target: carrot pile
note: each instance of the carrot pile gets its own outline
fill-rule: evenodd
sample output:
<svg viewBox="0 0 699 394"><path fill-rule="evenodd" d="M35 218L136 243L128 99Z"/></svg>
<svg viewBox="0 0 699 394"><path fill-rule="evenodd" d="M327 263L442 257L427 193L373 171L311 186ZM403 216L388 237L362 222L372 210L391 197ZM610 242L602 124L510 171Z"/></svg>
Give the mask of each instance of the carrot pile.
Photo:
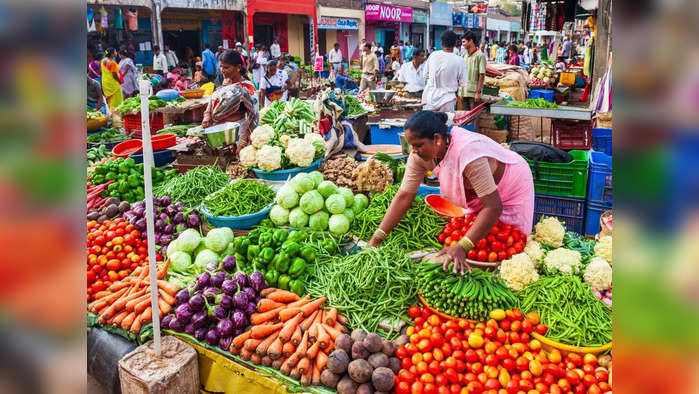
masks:
<svg viewBox="0 0 699 394"><path fill-rule="evenodd" d="M93 185L88 182L87 185L87 209L99 208L105 204L106 199L99 196L111 183L115 183L113 179L105 183L97 185Z"/></svg>
<svg viewBox="0 0 699 394"><path fill-rule="evenodd" d="M257 313L252 314L250 318L251 326L247 331L234 338L229 351L257 365L271 366L294 379L300 381L302 385L320 385L320 375L327 362L329 353L333 351L335 339L347 330L343 325L347 320L334 308L327 310L320 309L326 300L325 296L311 301L310 295L302 298L291 292L268 287L260 293L264 297L257 304Z"/></svg>
<svg viewBox="0 0 699 394"><path fill-rule="evenodd" d="M141 329L142 325L151 321L152 317L150 283L148 279L149 267L145 266L136 268L131 276L112 284L108 289L95 293L95 300L88 305L88 310L99 316L98 323L117 326L137 334ZM163 280L168 268L169 260L167 260L164 265L157 273L159 315L161 318L166 314L170 313L175 303L175 297L180 288L176 285Z"/></svg>

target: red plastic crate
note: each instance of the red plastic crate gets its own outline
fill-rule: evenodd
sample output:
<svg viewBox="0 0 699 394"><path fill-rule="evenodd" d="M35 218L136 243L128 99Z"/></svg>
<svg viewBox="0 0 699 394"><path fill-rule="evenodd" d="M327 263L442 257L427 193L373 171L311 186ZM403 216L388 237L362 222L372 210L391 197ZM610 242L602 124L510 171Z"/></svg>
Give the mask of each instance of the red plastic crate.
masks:
<svg viewBox="0 0 699 394"><path fill-rule="evenodd" d="M141 127L141 115L140 113L137 115L124 115L123 120L124 128L127 132L137 134L135 135L140 135L142 130ZM150 114L150 128L152 134L164 128L164 117L162 113L158 112Z"/></svg>
<svg viewBox="0 0 699 394"><path fill-rule="evenodd" d="M553 145L557 148L564 150L570 150L574 149L583 150L589 150L592 146L592 121L580 121L556 119L552 120L553 136Z"/></svg>

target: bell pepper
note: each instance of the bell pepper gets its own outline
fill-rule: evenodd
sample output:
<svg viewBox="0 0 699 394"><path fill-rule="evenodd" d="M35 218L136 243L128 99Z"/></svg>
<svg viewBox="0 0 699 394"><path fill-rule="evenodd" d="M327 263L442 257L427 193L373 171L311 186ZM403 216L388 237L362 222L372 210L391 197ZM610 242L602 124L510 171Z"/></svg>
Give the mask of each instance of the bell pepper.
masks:
<svg viewBox="0 0 699 394"><path fill-rule="evenodd" d="M273 239L273 235L271 231L267 231L269 232L264 232L260 235L259 240L259 245L262 247L271 246L272 244Z"/></svg>
<svg viewBox="0 0 699 394"><path fill-rule="evenodd" d="M114 180L117 178L117 173L113 172L114 171L109 171L105 176L105 178L107 181Z"/></svg>
<svg viewBox="0 0 699 394"><path fill-rule="evenodd" d="M301 248L299 253L300 257L308 263L313 263L315 260L316 256L315 252L313 248L307 245L306 245Z"/></svg>
<svg viewBox="0 0 699 394"><path fill-rule="evenodd" d="M298 296L302 296L305 292L305 288L304 284L301 280L297 279L293 279L289 284L290 288L290 291L298 295Z"/></svg>
<svg viewBox="0 0 699 394"><path fill-rule="evenodd" d="M249 238L245 236L241 236L234 239L234 246L236 253L238 253L242 255L247 255L247 250L251 243Z"/></svg>
<svg viewBox="0 0 699 394"><path fill-rule="evenodd" d="M292 258L297 256L301 248L301 247L298 243L293 241L287 240L282 246L282 251L287 253Z"/></svg>
<svg viewBox="0 0 699 394"><path fill-rule="evenodd" d="M96 174L104 175L108 172L106 166L102 165L99 165L94 168L93 173Z"/></svg>
<svg viewBox="0 0 699 394"><path fill-rule="evenodd" d="M143 187L138 187L132 192L134 196L135 200L144 200L145 198L144 191Z"/></svg>
<svg viewBox="0 0 699 394"><path fill-rule="evenodd" d="M119 181L118 184L117 188L120 193L124 193L128 192L130 188L128 183L124 181Z"/></svg>
<svg viewBox="0 0 699 394"><path fill-rule="evenodd" d="M295 242L302 242L306 239L307 235L306 231L300 230L299 231L295 231L290 234L289 235L287 239L288 240Z"/></svg>
<svg viewBox="0 0 699 394"><path fill-rule="evenodd" d="M134 193L128 192L124 193L121 193L121 198L120 198L122 201L133 202L135 201L135 198L133 194Z"/></svg>
<svg viewBox="0 0 699 394"><path fill-rule="evenodd" d="M133 158L129 157L124 160L124 162L125 164L130 167L135 167L136 165L135 160Z"/></svg>
<svg viewBox="0 0 699 394"><path fill-rule="evenodd" d="M98 185L106 182L104 175L93 173L93 174L90 181L94 185Z"/></svg>
<svg viewBox="0 0 699 394"><path fill-rule="evenodd" d="M234 256L236 259L236 263L239 264L243 264L247 263L247 259L245 255L241 254L236 252L235 254L234 252Z"/></svg>
<svg viewBox="0 0 699 394"><path fill-rule="evenodd" d="M279 258L276 262L275 267L278 272L282 273L286 273L289 269L291 262L291 258L287 253L282 251L278 254Z"/></svg>
<svg viewBox="0 0 699 394"><path fill-rule="evenodd" d="M289 284L292 278L285 274L281 274L278 279L277 288L284 290L289 290Z"/></svg>
<svg viewBox="0 0 699 394"><path fill-rule="evenodd" d="M260 246L258 245L250 245L247 249L246 257L248 261L252 261L253 260L259 255L260 251Z"/></svg>
<svg viewBox="0 0 699 394"><path fill-rule="evenodd" d="M306 266L306 262L302 259L298 258L294 258L288 271L289 275L290 275L294 278L298 278L299 277L305 272Z"/></svg>
<svg viewBox="0 0 699 394"><path fill-rule="evenodd" d="M266 283L268 287L276 287L279 275L277 271L273 269L271 269L266 272L264 276L265 278Z"/></svg>
<svg viewBox="0 0 699 394"><path fill-rule="evenodd" d="M276 247L281 246L286 240L289 234L287 230L279 229L273 232L273 242Z"/></svg>
<svg viewBox="0 0 699 394"><path fill-rule="evenodd" d="M108 192L109 197L119 197L120 195L119 191L116 188Z"/></svg>
<svg viewBox="0 0 699 394"><path fill-rule="evenodd" d="M273 248L269 247L264 247L260 252L260 256L265 263L269 263L273 258L275 254L275 252Z"/></svg>
<svg viewBox="0 0 699 394"><path fill-rule="evenodd" d="M124 162L123 161L120 165L119 163L118 172L124 174L128 174L129 172L129 165Z"/></svg>
<svg viewBox="0 0 699 394"><path fill-rule="evenodd" d="M322 240L322 245L323 249L327 252L332 252L336 251L338 247L337 243L331 240L327 239L323 241Z"/></svg>
<svg viewBox="0 0 699 394"><path fill-rule="evenodd" d="M129 186L134 187L136 187L140 185L141 183L137 176L131 175L130 174L127 178L127 182Z"/></svg>

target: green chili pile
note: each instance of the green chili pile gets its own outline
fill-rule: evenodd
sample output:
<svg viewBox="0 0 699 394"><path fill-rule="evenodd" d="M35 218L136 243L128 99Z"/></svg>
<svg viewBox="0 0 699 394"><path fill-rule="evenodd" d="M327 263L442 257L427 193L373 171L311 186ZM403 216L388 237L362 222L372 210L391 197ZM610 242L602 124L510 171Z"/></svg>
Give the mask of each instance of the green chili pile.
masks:
<svg viewBox="0 0 699 394"><path fill-rule="evenodd" d="M570 345L579 346L600 346L612 341L612 332L611 309L593 295L589 286L576 276L567 275L544 277L528 286L521 291L517 293L521 303L521 308L523 312L537 311L541 317L541 322L548 326L547 338Z"/></svg>
<svg viewBox="0 0 699 394"><path fill-rule="evenodd" d="M215 216L238 216L255 213L260 211L272 203L276 193L267 185L261 182L246 180L241 180L229 184L203 202L209 213Z"/></svg>
<svg viewBox="0 0 699 394"><path fill-rule="evenodd" d="M414 251L429 248L442 249L436 238L448 221L435 213L420 197L415 197L411 206L399 223L388 235L383 244L389 246L394 246L405 251ZM374 196L367 209L357 214L349 231L360 239L368 241L379 226L392 200L398 191L399 185L393 185L385 191Z"/></svg>
<svg viewBox="0 0 699 394"><path fill-rule="evenodd" d="M153 193L155 197L169 196L174 201L182 202L186 208L196 208L206 197L227 185L230 177L217 166L202 166L197 167L158 186L153 188Z"/></svg>
<svg viewBox="0 0 699 394"><path fill-rule="evenodd" d="M362 328L370 332L377 332L379 324L385 319L392 321L399 319L410 321L405 314L408 308L417 302L416 264L412 263L404 251L396 248L383 247L379 248L366 248L356 254L340 257L323 254L318 254L315 270L307 282L307 292L314 298L326 296L329 304L334 306L347 317L349 328Z"/></svg>

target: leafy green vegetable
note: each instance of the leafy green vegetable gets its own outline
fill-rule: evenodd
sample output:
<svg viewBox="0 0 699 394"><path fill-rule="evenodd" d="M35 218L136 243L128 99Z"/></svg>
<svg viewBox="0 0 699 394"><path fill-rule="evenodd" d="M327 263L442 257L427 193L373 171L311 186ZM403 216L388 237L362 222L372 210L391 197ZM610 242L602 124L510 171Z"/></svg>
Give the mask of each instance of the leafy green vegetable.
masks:
<svg viewBox="0 0 699 394"><path fill-rule="evenodd" d="M276 193L267 185L261 182L246 180L239 180L228 185L205 200L204 204L211 214L217 216L238 216L255 213L260 211L272 203Z"/></svg>
<svg viewBox="0 0 699 394"><path fill-rule="evenodd" d="M556 104L548 101L542 98L535 99L527 99L526 101L518 102L510 102L507 106L515 107L536 108L540 108L557 109L560 107Z"/></svg>

